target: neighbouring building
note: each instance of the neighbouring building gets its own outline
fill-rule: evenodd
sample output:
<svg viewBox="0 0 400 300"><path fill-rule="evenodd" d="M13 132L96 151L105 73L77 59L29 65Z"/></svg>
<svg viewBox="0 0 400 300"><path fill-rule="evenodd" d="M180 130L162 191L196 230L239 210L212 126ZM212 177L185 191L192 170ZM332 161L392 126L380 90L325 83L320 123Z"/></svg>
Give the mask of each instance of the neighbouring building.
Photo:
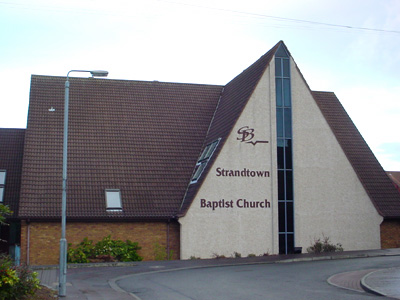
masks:
<svg viewBox="0 0 400 300"><path fill-rule="evenodd" d="M236 252L242 255L287 254L301 246L304 253L317 237L327 236L334 243L342 243L344 250L357 250L400 247L400 193L379 163L336 97L334 93L311 91L284 43L280 42L225 86L213 85L86 78L70 78L67 209L67 242L78 245L85 237L97 241L108 235L118 239L137 241L142 248L140 254L147 260L154 259L155 244L163 246L174 259L209 258L218 255L230 256ZM64 90L65 77L32 75L27 130L0 129L0 184L1 200L13 208L13 242L21 246L21 260L33 265L58 264L61 211Z"/></svg>

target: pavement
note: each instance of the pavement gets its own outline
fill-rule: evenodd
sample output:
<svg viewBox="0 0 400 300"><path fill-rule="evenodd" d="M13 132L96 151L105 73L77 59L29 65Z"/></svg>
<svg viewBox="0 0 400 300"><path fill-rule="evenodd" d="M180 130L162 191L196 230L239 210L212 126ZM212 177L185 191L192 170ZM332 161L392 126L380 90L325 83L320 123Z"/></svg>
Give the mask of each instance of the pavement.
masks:
<svg viewBox="0 0 400 300"><path fill-rule="evenodd" d="M122 263L76 264L68 264L67 279L67 296L59 299L81 299L94 300L109 299L130 300L135 299L134 295L126 292L118 286L117 281L135 274L186 269L217 267L237 265L262 264L287 263L312 261L390 256L400 256L400 248L392 249L357 251L348 251L325 254L310 254L276 255L258 257L242 258L204 259L165 261L153 261ZM400 300L400 268L390 268L388 269L376 269L355 271L337 274L330 277L327 282L338 287L361 292L368 292ZM37 273L42 285L58 290L58 266L31 266Z"/></svg>

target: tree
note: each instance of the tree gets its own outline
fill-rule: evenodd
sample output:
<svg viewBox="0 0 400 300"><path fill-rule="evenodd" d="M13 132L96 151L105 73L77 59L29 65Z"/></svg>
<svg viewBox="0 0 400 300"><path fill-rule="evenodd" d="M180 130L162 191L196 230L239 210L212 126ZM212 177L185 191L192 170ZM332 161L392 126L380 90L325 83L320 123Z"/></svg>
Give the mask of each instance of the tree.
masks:
<svg viewBox="0 0 400 300"><path fill-rule="evenodd" d="M12 213L8 206L1 204L0 205L0 226L4 226L4 225L8 226L9 225L5 222L6 220L6 216L11 215ZM4 240L0 239L0 241L5 242Z"/></svg>

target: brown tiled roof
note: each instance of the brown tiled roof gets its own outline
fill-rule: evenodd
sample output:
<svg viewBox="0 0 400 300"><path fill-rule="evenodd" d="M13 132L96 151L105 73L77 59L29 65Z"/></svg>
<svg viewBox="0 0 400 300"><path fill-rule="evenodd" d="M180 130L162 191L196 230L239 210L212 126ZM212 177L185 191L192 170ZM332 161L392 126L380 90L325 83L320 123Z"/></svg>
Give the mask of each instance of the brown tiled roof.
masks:
<svg viewBox="0 0 400 300"><path fill-rule="evenodd" d="M385 172L387 173L389 177L395 185L396 187L399 191L400 193L400 171L389 171Z"/></svg>
<svg viewBox="0 0 400 300"><path fill-rule="evenodd" d="M6 178L4 194L4 203L2 204L8 205L13 212L12 218L16 217L18 213L18 208L20 192L21 178L25 130L23 129L10 129L0 128L0 170L6 170Z"/></svg>
<svg viewBox="0 0 400 300"><path fill-rule="evenodd" d="M221 137L221 140L218 146L199 180L195 183L189 185L181 208L180 215L184 215L191 204L197 192L208 172L213 162L218 155L224 144L234 125L238 119L270 62L276 51L283 42L281 40L269 51L258 59L258 60L227 84L224 89L205 141L203 147Z"/></svg>
<svg viewBox="0 0 400 300"><path fill-rule="evenodd" d="M371 150L340 103L334 93L330 92L312 92L315 100L336 137L343 150L354 169L379 214L386 218L400 218L400 195L387 175L379 163Z"/></svg>
<svg viewBox="0 0 400 300"><path fill-rule="evenodd" d="M279 46L284 42L278 44L225 86L117 80L71 78L70 108L67 215L69 219L93 220L98 219L162 219L184 215L192 202L210 167L217 156ZM61 210L63 110L65 77L34 76L31 83L30 108L26 133L19 214L20 218L41 219L60 219ZM400 217L400 196L334 94L323 92L312 92L313 96L379 213L386 218ZM206 145L220 137L220 143L197 183L189 184L197 159ZM123 209L122 213L106 212L104 189L121 189Z"/></svg>
<svg viewBox="0 0 400 300"><path fill-rule="evenodd" d="M164 218L173 216L179 207L203 142L222 89L221 86L189 84L81 78L70 78L70 85L67 212L68 219L101 219ZM23 218L37 218L44 219L59 218L61 213L62 158L64 87L65 77L34 76L31 80L30 106L26 134L25 152L19 216ZM111 213L106 211L105 189L121 189L123 213Z"/></svg>

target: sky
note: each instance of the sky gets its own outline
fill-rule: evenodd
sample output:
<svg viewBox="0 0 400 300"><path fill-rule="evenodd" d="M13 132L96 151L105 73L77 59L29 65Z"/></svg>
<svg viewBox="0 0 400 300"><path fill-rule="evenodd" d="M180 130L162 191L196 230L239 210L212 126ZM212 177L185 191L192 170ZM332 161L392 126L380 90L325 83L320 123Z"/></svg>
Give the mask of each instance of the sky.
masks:
<svg viewBox="0 0 400 300"><path fill-rule="evenodd" d="M0 0L0 128L25 128L29 103L30 78L32 74L64 76L72 69L95 70L108 70L110 79L147 80L224 85L244 70L282 39L285 43L311 89L319 91L333 91L337 96L385 170L391 171L400 170L400 140L399 133L400 103L400 0L283 0L279 1L257 0L115 0L111 1L95 0L72 0L66 1L44 0ZM73 76L83 76L74 72Z"/></svg>

